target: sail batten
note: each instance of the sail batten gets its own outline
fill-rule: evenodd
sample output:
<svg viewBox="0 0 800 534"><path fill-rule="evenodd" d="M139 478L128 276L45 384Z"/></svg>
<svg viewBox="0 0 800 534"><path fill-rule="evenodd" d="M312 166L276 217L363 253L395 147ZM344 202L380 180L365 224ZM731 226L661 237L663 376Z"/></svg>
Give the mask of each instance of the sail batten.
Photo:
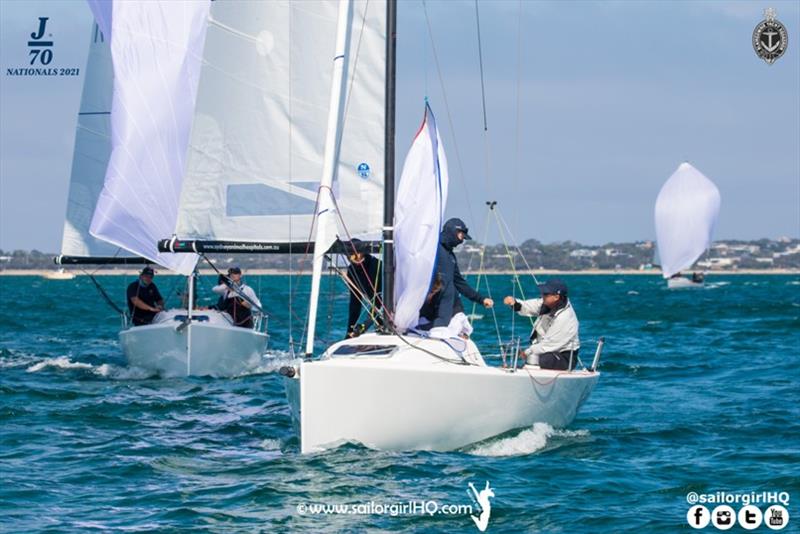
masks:
<svg viewBox="0 0 800 534"><path fill-rule="evenodd" d="M714 183L689 163L682 163L661 188L655 204L655 224L659 257L664 278L668 278L692 266L711 245L713 233L718 217L721 201L719 191Z"/></svg>

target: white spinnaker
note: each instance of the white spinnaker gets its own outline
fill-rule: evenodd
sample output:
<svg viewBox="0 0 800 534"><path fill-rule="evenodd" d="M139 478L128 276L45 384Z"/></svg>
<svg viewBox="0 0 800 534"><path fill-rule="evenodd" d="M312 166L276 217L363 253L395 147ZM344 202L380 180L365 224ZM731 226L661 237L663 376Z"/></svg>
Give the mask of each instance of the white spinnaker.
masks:
<svg viewBox="0 0 800 534"><path fill-rule="evenodd" d="M720 193L714 183L688 163L682 163L661 188L655 204L655 222L658 250L663 276L667 278L691 266L710 246L720 207Z"/></svg>
<svg viewBox="0 0 800 534"><path fill-rule="evenodd" d="M419 319L419 313L428 292L436 262L440 230L446 205L449 178L445 152L431 108L426 104L423 123L414 140L405 161L396 196L395 215L395 299L396 305L394 323L398 330L403 331L415 326Z"/></svg>
<svg viewBox="0 0 800 534"><path fill-rule="evenodd" d="M106 170L111 152L111 130L110 119L113 85L113 72L109 42L96 23L93 27L77 125L66 215L62 239L61 254L72 256L115 256L120 252L120 248L89 235L89 228L99 194L103 186Z"/></svg>
<svg viewBox="0 0 800 534"><path fill-rule="evenodd" d="M111 111L112 151L104 183L91 224L91 234L180 273L190 274L197 260L195 255L159 254L156 242L173 234L177 216L177 209L185 167L185 162L210 2L186 0L152 0L145 2L114 0L111 6L111 49L114 72L114 91Z"/></svg>
<svg viewBox="0 0 800 534"><path fill-rule="evenodd" d="M339 4L333 0L298 2L215 2L212 6L194 122L176 232L181 239L204 239L269 242L301 242L309 240L322 167L331 89L332 57L335 46ZM383 200L385 33L386 4L384 0L353 1L346 87L346 100L338 164L333 189L350 236L377 240L382 226ZM343 227L336 231L345 240Z"/></svg>

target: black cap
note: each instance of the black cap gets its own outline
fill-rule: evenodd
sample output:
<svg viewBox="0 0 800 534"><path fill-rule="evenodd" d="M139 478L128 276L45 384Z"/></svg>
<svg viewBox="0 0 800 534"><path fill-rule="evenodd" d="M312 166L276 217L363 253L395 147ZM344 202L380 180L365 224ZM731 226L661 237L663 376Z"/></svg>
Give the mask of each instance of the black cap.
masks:
<svg viewBox="0 0 800 534"><path fill-rule="evenodd" d="M155 273L152 267L148 266L147 266L142 269L140 275L145 275L154 276Z"/></svg>
<svg viewBox="0 0 800 534"><path fill-rule="evenodd" d="M368 243L365 243L361 240L357 238L352 238L349 242L345 242L345 248L346 254L351 255L355 253L359 253L364 254L369 252L370 247Z"/></svg>
<svg viewBox="0 0 800 534"><path fill-rule="evenodd" d="M465 240L472 240L472 238L469 234L468 228L464 221L458 218L451 218L445 223L444 227L448 228L456 232L460 231L464 232L464 236Z"/></svg>
<svg viewBox="0 0 800 534"><path fill-rule="evenodd" d="M228 274L240 274L242 273L241 268L237 266L233 266L228 269Z"/></svg>
<svg viewBox="0 0 800 534"><path fill-rule="evenodd" d="M559 279L551 279L541 284L538 285L542 295L551 294L555 294L567 297L568 293L568 289L566 284Z"/></svg>

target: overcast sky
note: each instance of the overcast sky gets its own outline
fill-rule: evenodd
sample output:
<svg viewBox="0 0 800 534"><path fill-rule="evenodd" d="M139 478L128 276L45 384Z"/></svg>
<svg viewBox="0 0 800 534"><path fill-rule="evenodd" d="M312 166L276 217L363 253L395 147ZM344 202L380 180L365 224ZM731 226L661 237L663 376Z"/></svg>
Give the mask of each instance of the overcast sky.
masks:
<svg viewBox="0 0 800 534"><path fill-rule="evenodd" d="M466 218L475 238L484 235L485 200L496 200L519 241L532 237L545 242L571 240L591 244L654 238L652 209L660 186L683 160L688 160L717 184L723 199L716 239L800 236L800 3L795 1L681 2L587 2L479 1L489 139L484 134L474 1L430 1L426 4L435 42L431 45L421 1L400 1L398 31L398 103L397 158L399 166L421 119L426 93L438 118L450 164L451 182L448 215ZM8 76L7 69L28 66L28 34L37 30L39 16L49 16L48 32L53 34L53 67L84 69L92 20L83 0L39 1L0 0L0 75L0 249L59 250L82 78ZM763 18L764 7L775 7L789 34L789 51L771 67L755 56L750 39L754 26ZM443 95L433 53L435 47L445 86ZM499 239L493 230L488 241Z"/></svg>

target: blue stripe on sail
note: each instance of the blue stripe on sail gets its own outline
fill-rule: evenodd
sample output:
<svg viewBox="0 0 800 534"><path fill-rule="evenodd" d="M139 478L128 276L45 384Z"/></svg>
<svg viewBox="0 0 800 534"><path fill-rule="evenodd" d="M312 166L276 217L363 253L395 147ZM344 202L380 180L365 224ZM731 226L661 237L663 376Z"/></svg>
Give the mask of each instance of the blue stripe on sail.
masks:
<svg viewBox="0 0 800 534"><path fill-rule="evenodd" d="M264 184L236 184L227 186L226 205L226 217L253 216L312 215L316 206L314 201L288 193L282 190L274 188ZM319 184L314 182L296 182L293 185L314 191Z"/></svg>

